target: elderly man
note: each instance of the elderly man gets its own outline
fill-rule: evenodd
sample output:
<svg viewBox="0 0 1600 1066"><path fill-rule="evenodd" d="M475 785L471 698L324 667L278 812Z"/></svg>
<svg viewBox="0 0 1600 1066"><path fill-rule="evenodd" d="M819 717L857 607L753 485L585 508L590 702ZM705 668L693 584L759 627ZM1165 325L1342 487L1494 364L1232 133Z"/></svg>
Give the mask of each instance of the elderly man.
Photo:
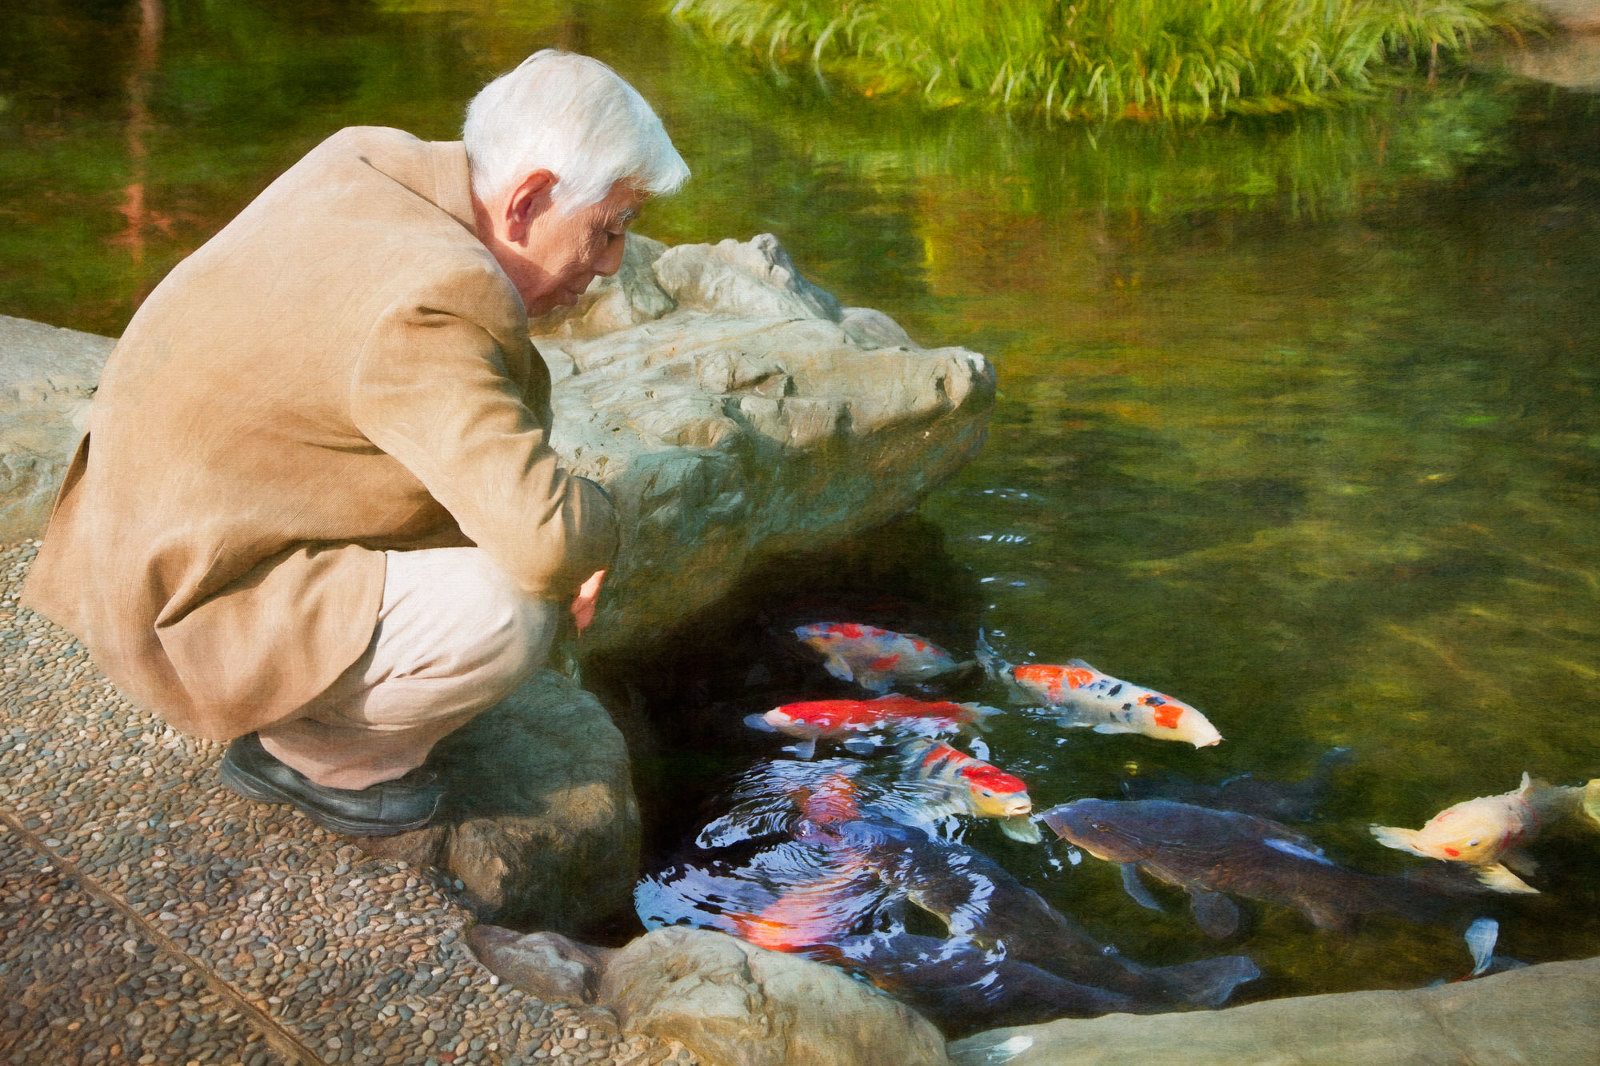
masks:
<svg viewBox="0 0 1600 1066"><path fill-rule="evenodd" d="M619 268L626 230L647 197L676 190L689 172L647 102L607 66L590 58L545 50L489 85L469 105L461 143L427 143L392 128L347 128L320 144L169 275L135 314L104 369L88 432L67 475L27 589L27 603L81 636L100 667L129 696L185 732L230 743L220 767L224 783L253 800L291 803L330 830L371 836L419 828L435 815L441 791L420 768L436 741L512 693L543 662L564 609L586 626L618 535L610 502L599 486L565 472L551 446L550 373L528 339L528 318L574 303L594 278Z"/></svg>

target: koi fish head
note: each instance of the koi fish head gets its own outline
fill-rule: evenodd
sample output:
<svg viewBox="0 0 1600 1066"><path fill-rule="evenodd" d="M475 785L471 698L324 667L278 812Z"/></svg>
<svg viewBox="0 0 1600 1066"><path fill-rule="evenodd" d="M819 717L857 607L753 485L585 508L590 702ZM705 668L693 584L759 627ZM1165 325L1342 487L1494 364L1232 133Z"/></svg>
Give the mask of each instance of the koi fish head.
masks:
<svg viewBox="0 0 1600 1066"><path fill-rule="evenodd" d="M767 728L792 737L805 738L817 736L821 730L824 716L814 708L804 704L791 704L772 708L760 717Z"/></svg>
<svg viewBox="0 0 1600 1066"><path fill-rule="evenodd" d="M1150 856L1152 849L1142 837L1137 824L1129 824L1121 812L1125 809L1114 801L1083 799L1056 806L1044 812L1040 818L1061 838L1102 860L1117 862L1137 862Z"/></svg>
<svg viewBox="0 0 1600 1066"><path fill-rule="evenodd" d="M958 775L968 788L975 813L988 817L1004 818L1031 814L1032 804L1025 783L1018 778L986 763L976 763L958 770Z"/></svg>
<svg viewBox="0 0 1600 1066"><path fill-rule="evenodd" d="M1371 826L1372 835L1384 846L1411 852L1425 857L1474 865L1493 864L1504 853L1516 845L1529 827L1523 816L1526 806L1513 795L1486 797L1462 802L1442 811L1417 831L1381 826Z"/></svg>
<svg viewBox="0 0 1600 1066"><path fill-rule="evenodd" d="M860 818L862 813L859 804L860 790L848 776L835 772L813 786L797 790L794 797L803 817L817 825L832 826Z"/></svg>
<svg viewBox="0 0 1600 1066"><path fill-rule="evenodd" d="M1197 748L1213 746L1223 741L1222 735L1201 712L1183 702L1158 693L1148 693L1138 698L1137 704L1149 710L1156 735L1161 738L1190 742Z"/></svg>

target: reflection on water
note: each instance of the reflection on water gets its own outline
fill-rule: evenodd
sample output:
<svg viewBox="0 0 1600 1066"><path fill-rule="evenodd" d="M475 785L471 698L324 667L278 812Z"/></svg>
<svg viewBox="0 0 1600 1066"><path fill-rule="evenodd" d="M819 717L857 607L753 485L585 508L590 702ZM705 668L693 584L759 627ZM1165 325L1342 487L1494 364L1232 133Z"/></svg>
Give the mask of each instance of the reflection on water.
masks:
<svg viewBox="0 0 1600 1066"><path fill-rule="evenodd" d="M474 88L539 44L584 48L611 61L656 103L696 174L682 195L650 207L640 228L672 243L776 232L808 275L849 303L882 307L926 343L963 343L994 357L1003 391L985 451L909 523L762 586L694 639L671 640L652 671L626 673L659 739L639 744L640 774L686 798L655 827L663 851L699 829L673 819L765 752L741 720L785 700L822 695L748 636L762 624L847 618L925 634L963 656L985 629L1015 658L1082 659L1198 706L1228 740L1207 750L1058 728L1020 715L995 719L986 758L1027 781L1036 806L1118 795L1126 778L1173 773L1206 785L1245 773L1293 781L1334 746L1350 750L1307 834L1343 864L1392 874L1422 861L1378 847L1367 825L1419 825L1452 802L1512 789L1523 772L1574 785L1600 771L1588 708L1600 678L1600 342L1591 323L1600 292L1600 112L1593 97L1481 77L1439 96L1397 98L1363 110L1195 130L1066 128L893 111L735 72L639 0L563 5L492 2L203 3L199 0L44 1L0 23L0 312L115 334L152 283L311 145L341 124L382 123L449 138ZM1267 974L1241 995L1420 985L1460 970L1459 936L1377 919L1350 936L1311 929L1298 913L1262 905L1229 950L1251 955ZM1185 920L1131 905L1111 868L1008 839L985 823L967 840L1054 907L1148 965L1186 961L1202 950ZM1564 830L1539 842L1541 895L1494 902L1502 953L1528 962L1600 953L1596 836Z"/></svg>

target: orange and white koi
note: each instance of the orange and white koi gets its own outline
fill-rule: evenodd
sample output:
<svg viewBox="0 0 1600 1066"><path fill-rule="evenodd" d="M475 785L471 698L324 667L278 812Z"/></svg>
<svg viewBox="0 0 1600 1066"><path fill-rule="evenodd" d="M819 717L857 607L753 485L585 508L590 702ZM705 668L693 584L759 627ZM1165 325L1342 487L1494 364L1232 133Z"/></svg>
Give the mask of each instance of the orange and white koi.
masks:
<svg viewBox="0 0 1600 1066"><path fill-rule="evenodd" d="M1022 780L989 763L969 755L942 741L919 739L908 742L902 749L912 776L919 782L930 786L941 795L929 805L931 813L963 813L978 817L997 819L1001 831L1014 839L1028 843L1039 843L1042 839L1039 829L1031 820L1032 801Z"/></svg>
<svg viewBox="0 0 1600 1066"><path fill-rule="evenodd" d="M1060 714L1058 721L1062 727L1089 727L1100 733L1134 733L1159 739L1189 742L1198 748L1215 745L1223 739L1220 733L1199 710L1172 697L1105 674L1078 658L1061 665L1029 664L1013 665L1000 658L980 634L977 645L978 659L992 677L1007 684L1018 698L1040 702Z"/></svg>
<svg viewBox="0 0 1600 1066"><path fill-rule="evenodd" d="M929 683L961 670L965 666L941 647L915 634L901 633L857 623L826 622L799 626L793 633L801 642L824 656L824 667L831 676L858 685L871 692L885 693L899 685Z"/></svg>
<svg viewBox="0 0 1600 1066"><path fill-rule="evenodd" d="M817 739L838 737L848 734L878 732L915 732L925 734L948 734L967 728L982 728L983 720L998 710L976 704L918 700L906 696L890 695L868 700L849 699L804 701L781 705L747 720L752 726L771 729L802 741L797 751L803 759L812 757Z"/></svg>
<svg viewBox="0 0 1600 1066"><path fill-rule="evenodd" d="M1518 850L1547 820L1580 810L1585 787L1553 787L1524 773L1519 787L1511 792L1462 801L1439 812L1418 830L1370 825L1373 836L1384 846L1443 861L1458 862L1468 866L1482 883L1499 892L1531 894L1539 892L1513 873L1512 866L1528 874L1536 873L1536 864Z"/></svg>

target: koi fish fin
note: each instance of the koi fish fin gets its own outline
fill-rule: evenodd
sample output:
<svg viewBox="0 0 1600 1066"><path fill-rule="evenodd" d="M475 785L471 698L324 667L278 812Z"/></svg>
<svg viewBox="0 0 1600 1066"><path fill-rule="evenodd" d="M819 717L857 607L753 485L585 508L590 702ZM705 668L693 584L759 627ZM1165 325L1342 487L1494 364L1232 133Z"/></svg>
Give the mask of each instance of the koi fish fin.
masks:
<svg viewBox="0 0 1600 1066"><path fill-rule="evenodd" d="M980 628L975 644L975 658L989 676L998 681L1006 680L1012 665L1004 660L987 641L985 632Z"/></svg>
<svg viewBox="0 0 1600 1066"><path fill-rule="evenodd" d="M1419 831L1401 828L1372 825L1368 829L1381 845L1398 850L1408 851L1426 857L1430 857L1421 845Z"/></svg>
<svg viewBox="0 0 1600 1066"><path fill-rule="evenodd" d="M1265 846L1292 856L1327 865L1333 865L1332 861L1327 858L1319 848L1312 847L1293 841L1280 838L1264 838L1262 842Z"/></svg>
<svg viewBox="0 0 1600 1066"><path fill-rule="evenodd" d="M1239 928L1241 917L1238 907L1231 899L1222 893L1203 890L1195 887L1190 887L1191 909L1202 930L1215 939L1225 939L1235 934Z"/></svg>
<svg viewBox="0 0 1600 1066"><path fill-rule="evenodd" d="M837 679L847 682L853 682L855 679L853 671L849 663L843 658L836 654L829 654L823 664L827 673Z"/></svg>
<svg viewBox="0 0 1600 1066"><path fill-rule="evenodd" d="M1103 673L1087 662L1079 658L1074 658L1067 661L1065 665L1092 671L1097 674Z"/></svg>
<svg viewBox="0 0 1600 1066"><path fill-rule="evenodd" d="M1139 732L1138 728L1132 725L1119 722L1099 722L1093 726L1093 731L1102 734L1112 734L1135 733Z"/></svg>
<svg viewBox="0 0 1600 1066"><path fill-rule="evenodd" d="M1153 911L1161 912L1165 909L1150 892L1139 876L1137 863L1119 863L1124 891L1139 905Z"/></svg>
<svg viewBox="0 0 1600 1066"><path fill-rule="evenodd" d="M815 756L816 748L816 738L807 738L789 746L789 750L793 751L798 759L805 760L810 760Z"/></svg>
<svg viewBox="0 0 1600 1066"><path fill-rule="evenodd" d="M1471 923L1464 935L1474 966L1469 976L1476 977L1484 973L1490 966L1499 932L1498 922L1492 918L1480 917Z"/></svg>
<svg viewBox="0 0 1600 1066"><path fill-rule="evenodd" d="M988 719L993 716L1006 713L999 708L975 703L964 703L959 705L969 710L974 714L971 724L978 732L985 732L989 730Z"/></svg>
<svg viewBox="0 0 1600 1066"><path fill-rule="evenodd" d="M1038 827L1028 815L1016 815L999 820L999 826L1002 832L1009 837L1022 843L1037 844L1043 841L1042 835Z"/></svg>
<svg viewBox="0 0 1600 1066"><path fill-rule="evenodd" d="M1529 876L1536 876L1540 869L1538 862L1530 855L1524 851L1517 849L1505 853L1501 856L1502 864L1519 874Z"/></svg>
<svg viewBox="0 0 1600 1066"><path fill-rule="evenodd" d="M1494 864L1476 868L1474 872L1481 883L1496 891L1511 894L1537 894L1539 890L1529 885L1503 864Z"/></svg>
<svg viewBox="0 0 1600 1066"><path fill-rule="evenodd" d="M1354 927L1354 920L1350 914L1327 905L1307 901L1300 904L1300 909L1316 928L1349 933Z"/></svg>
<svg viewBox="0 0 1600 1066"><path fill-rule="evenodd" d="M1160 977L1168 992L1182 1003L1201 1008L1218 1008L1229 999L1237 985L1261 977L1261 971L1251 959L1241 954L1209 958L1161 968L1152 972Z"/></svg>
<svg viewBox="0 0 1600 1066"><path fill-rule="evenodd" d="M840 746L852 754L862 756L869 756L877 752L878 746L872 739L865 737L850 737L841 742Z"/></svg>

